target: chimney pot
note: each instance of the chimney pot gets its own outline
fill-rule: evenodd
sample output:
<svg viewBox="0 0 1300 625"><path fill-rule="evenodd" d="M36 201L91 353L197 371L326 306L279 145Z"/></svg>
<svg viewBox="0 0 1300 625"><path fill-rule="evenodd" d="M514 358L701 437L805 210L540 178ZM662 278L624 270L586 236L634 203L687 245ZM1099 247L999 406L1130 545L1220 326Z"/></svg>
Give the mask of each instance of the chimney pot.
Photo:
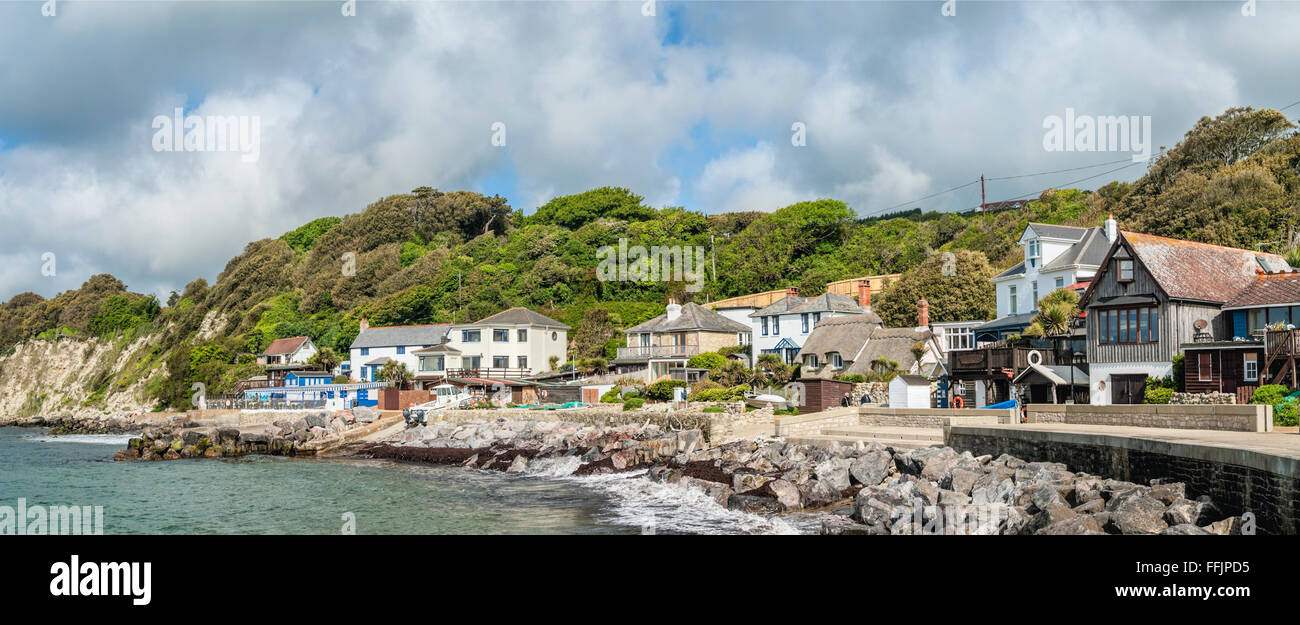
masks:
<svg viewBox="0 0 1300 625"><path fill-rule="evenodd" d="M863 279L858 281L858 302L861 307L868 309L871 307L871 300L870 279Z"/></svg>
<svg viewBox="0 0 1300 625"><path fill-rule="evenodd" d="M798 296L798 287L787 287L785 290L787 296L794 297Z"/></svg>
<svg viewBox="0 0 1300 625"><path fill-rule="evenodd" d="M923 295L918 303L918 327L924 328L929 326L929 304Z"/></svg>
<svg viewBox="0 0 1300 625"><path fill-rule="evenodd" d="M359 323L359 331L366 331L369 327L369 323L367 318L362 318Z"/></svg>

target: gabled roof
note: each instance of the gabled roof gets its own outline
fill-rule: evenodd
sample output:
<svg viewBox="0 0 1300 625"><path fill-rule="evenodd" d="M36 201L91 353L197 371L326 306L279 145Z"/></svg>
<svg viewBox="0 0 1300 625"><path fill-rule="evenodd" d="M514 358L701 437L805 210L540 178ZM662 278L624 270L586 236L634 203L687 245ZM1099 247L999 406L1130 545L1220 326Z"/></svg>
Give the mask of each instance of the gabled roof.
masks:
<svg viewBox="0 0 1300 625"><path fill-rule="evenodd" d="M360 348L437 345L441 343L449 328L449 324L431 324L429 325L418 325L371 327L359 333L350 346L351 349Z"/></svg>
<svg viewBox="0 0 1300 625"><path fill-rule="evenodd" d="M265 355L280 355L291 354L299 349L309 339L306 335L297 337L283 338L277 339L271 342L263 353Z"/></svg>
<svg viewBox="0 0 1300 625"><path fill-rule="evenodd" d="M824 319L815 325L812 332L805 341L798 357L802 359L804 354L816 354L822 357L829 353L839 352L845 360L850 359L871 336L874 331L883 325L880 317L873 311L868 310L862 313Z"/></svg>
<svg viewBox="0 0 1300 625"><path fill-rule="evenodd" d="M845 295L830 293L825 293L816 297L808 299L794 309L794 313L835 312L840 312L852 314L859 314L865 311L854 298Z"/></svg>
<svg viewBox="0 0 1300 625"><path fill-rule="evenodd" d="M1033 229L1035 233L1041 237L1079 241L1085 237L1089 228L1073 226L1052 224L1033 222L1029 222L1028 227Z"/></svg>
<svg viewBox="0 0 1300 625"><path fill-rule="evenodd" d="M1025 262L1022 261L992 278L994 280L1006 277L1011 277L1025 274Z"/></svg>
<svg viewBox="0 0 1300 625"><path fill-rule="evenodd" d="M680 314L676 319L668 320L666 313L625 330L628 333L652 333L697 330L740 333L745 332L751 332L750 326L727 318L700 305L692 302L682 305Z"/></svg>
<svg viewBox="0 0 1300 625"><path fill-rule="evenodd" d="M412 354L458 353L462 351L453 347L448 343L444 342L432 346L411 351Z"/></svg>
<svg viewBox="0 0 1300 625"><path fill-rule="evenodd" d="M1300 305L1300 270L1276 273L1261 273L1244 289L1224 303L1223 309L1270 306L1281 306Z"/></svg>
<svg viewBox="0 0 1300 625"><path fill-rule="evenodd" d="M758 318L759 317L786 314L806 301L806 298L792 295L786 295L769 305L759 309L748 316Z"/></svg>
<svg viewBox="0 0 1300 625"><path fill-rule="evenodd" d="M1123 238L1132 248L1141 263L1170 298L1220 303L1230 300L1254 280L1258 271L1270 269L1277 270L1290 268L1282 257L1278 255L1130 232L1122 232ZM1099 284L1099 276L1109 268L1103 266L1093 284Z"/></svg>
<svg viewBox="0 0 1300 625"><path fill-rule="evenodd" d="M1044 265L1043 270L1047 271L1079 265L1099 266L1104 260L1111 246L1111 241L1107 238L1103 227L1087 228L1083 237L1077 242L1050 262Z"/></svg>
<svg viewBox="0 0 1300 625"><path fill-rule="evenodd" d="M514 307L469 324L458 324L458 325L481 326L499 324L534 325L570 330L570 326L524 307Z"/></svg>

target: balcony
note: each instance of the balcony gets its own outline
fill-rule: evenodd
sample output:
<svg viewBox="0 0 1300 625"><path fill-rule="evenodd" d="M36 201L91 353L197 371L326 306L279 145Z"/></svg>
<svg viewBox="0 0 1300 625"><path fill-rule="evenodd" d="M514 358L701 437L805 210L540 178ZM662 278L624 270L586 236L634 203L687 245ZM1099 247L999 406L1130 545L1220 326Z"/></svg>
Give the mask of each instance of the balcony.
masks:
<svg viewBox="0 0 1300 625"><path fill-rule="evenodd" d="M531 369L527 368L453 368L446 371L446 377L467 378L521 378L531 375Z"/></svg>
<svg viewBox="0 0 1300 625"><path fill-rule="evenodd" d="M617 351L617 359L625 359L650 358L654 359L681 358L689 358L701 353L698 344L682 344L678 345L659 345L620 347Z"/></svg>
<svg viewBox="0 0 1300 625"><path fill-rule="evenodd" d="M1037 349L1029 347L1000 347L998 348L980 348L950 353L950 369L954 376L978 374L992 374L1005 370L1018 372L1028 366L1030 352L1037 351L1042 356L1041 365L1056 365L1057 359L1053 349Z"/></svg>
<svg viewBox="0 0 1300 625"><path fill-rule="evenodd" d="M1300 329L1282 330L1264 330L1264 345L1266 357L1300 355Z"/></svg>

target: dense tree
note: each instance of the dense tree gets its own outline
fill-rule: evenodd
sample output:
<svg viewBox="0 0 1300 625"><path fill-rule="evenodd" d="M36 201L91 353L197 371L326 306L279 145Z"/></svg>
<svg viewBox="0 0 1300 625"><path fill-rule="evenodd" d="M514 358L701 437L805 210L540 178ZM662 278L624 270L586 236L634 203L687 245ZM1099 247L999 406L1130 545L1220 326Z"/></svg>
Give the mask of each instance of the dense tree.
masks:
<svg viewBox="0 0 1300 625"><path fill-rule="evenodd" d="M903 273L901 277L884 290L882 303L873 307L888 327L911 327L917 324L917 305L922 296L929 302L929 318L931 322L943 322L990 319L996 314L996 297L989 281L997 272L990 266L986 257L978 251L959 250L954 252L933 254L918 266Z"/></svg>

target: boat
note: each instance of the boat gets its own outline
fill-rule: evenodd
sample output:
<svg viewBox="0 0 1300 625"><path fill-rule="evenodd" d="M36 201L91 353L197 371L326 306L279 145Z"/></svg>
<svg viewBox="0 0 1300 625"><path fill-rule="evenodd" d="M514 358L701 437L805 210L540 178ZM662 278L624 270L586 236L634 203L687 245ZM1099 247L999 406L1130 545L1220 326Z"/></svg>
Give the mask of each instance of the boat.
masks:
<svg viewBox="0 0 1300 625"><path fill-rule="evenodd" d="M785 397L773 394L761 394L751 395L747 394L744 399L746 404L755 408L760 408L771 407L775 409L782 410L786 409L788 401Z"/></svg>

